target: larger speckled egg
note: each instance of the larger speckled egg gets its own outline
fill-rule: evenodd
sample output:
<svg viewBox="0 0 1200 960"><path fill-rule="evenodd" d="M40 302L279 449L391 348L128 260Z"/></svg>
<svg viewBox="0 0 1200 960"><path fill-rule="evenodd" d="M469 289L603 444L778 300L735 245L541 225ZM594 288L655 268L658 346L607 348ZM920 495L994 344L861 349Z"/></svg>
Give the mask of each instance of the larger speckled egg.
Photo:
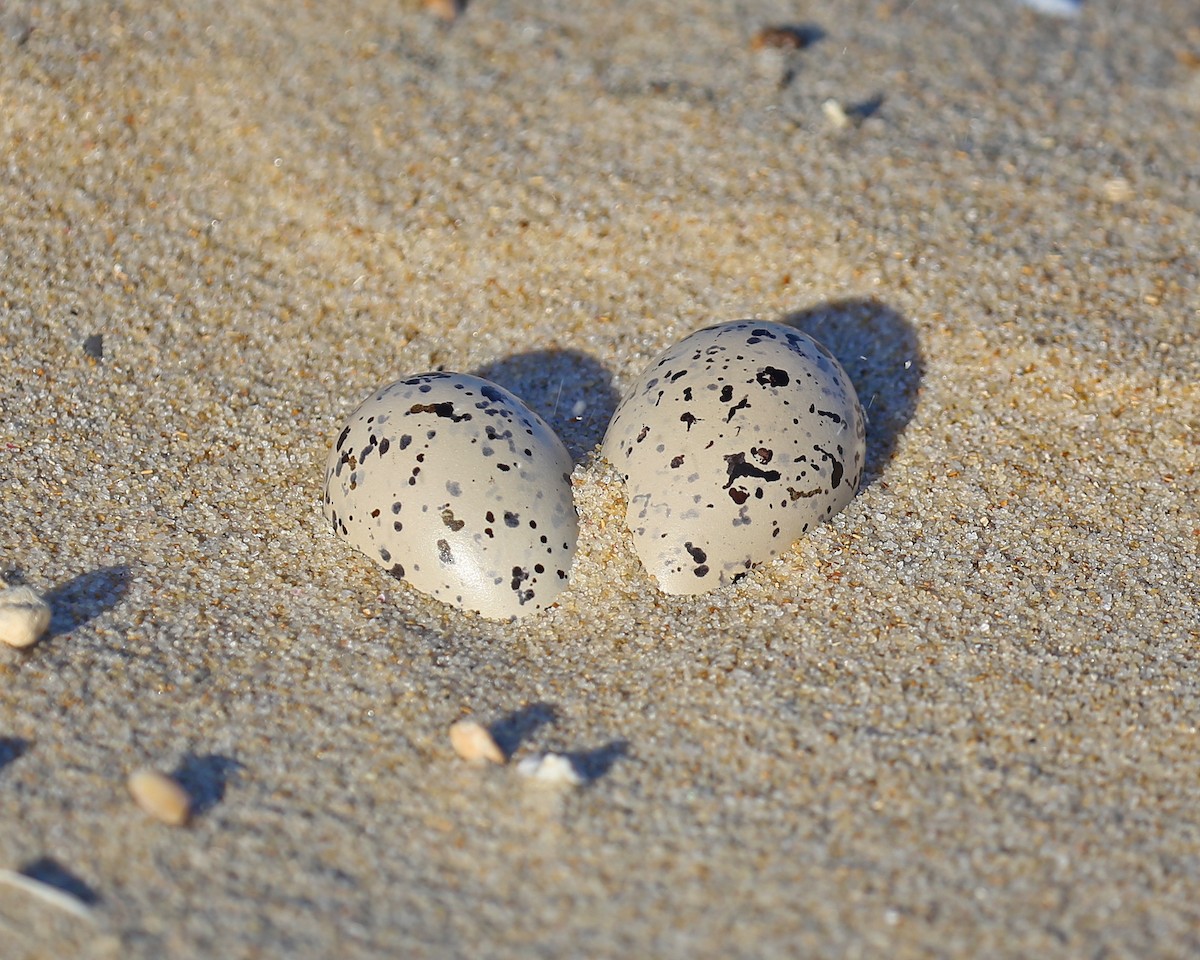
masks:
<svg viewBox="0 0 1200 960"><path fill-rule="evenodd" d="M738 321L701 329L659 355L635 383L616 410L603 440L602 453L625 478L628 498L627 521L640 560L665 593L696 595L731 582L757 564L777 556L816 524L843 509L854 496L865 462L865 422L852 384L837 360L816 340L789 326L770 322Z"/></svg>
<svg viewBox="0 0 1200 960"><path fill-rule="evenodd" d="M570 480L572 459L553 430L517 397L497 384L474 376L437 372L402 379L375 392L351 414L335 440L327 466L323 509L336 534L359 549L397 579L454 606L495 619L522 617L546 607L566 585L579 533Z"/></svg>

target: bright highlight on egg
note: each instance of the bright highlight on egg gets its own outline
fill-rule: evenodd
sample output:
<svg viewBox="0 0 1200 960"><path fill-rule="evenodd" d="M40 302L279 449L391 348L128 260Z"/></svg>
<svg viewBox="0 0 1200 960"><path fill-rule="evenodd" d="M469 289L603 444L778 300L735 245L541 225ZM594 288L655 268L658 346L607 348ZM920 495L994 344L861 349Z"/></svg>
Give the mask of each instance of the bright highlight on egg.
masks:
<svg viewBox="0 0 1200 960"><path fill-rule="evenodd" d="M865 463L865 423L852 383L836 359L815 339L785 324L738 320L700 330L663 352L640 376L616 410L603 440L602 453L625 478L628 498L627 523L642 564L666 593L694 596L731 582L758 564L776 557L817 524L845 508L856 492Z"/></svg>

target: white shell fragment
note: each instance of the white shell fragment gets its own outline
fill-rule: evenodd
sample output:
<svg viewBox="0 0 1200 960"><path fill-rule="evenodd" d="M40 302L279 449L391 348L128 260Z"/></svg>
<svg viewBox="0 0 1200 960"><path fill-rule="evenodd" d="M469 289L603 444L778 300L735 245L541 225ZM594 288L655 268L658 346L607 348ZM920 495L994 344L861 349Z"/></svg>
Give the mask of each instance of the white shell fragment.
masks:
<svg viewBox="0 0 1200 960"><path fill-rule="evenodd" d="M1017 0L1024 6L1044 15L1066 19L1078 17L1082 9L1082 0Z"/></svg>
<svg viewBox="0 0 1200 960"><path fill-rule="evenodd" d="M146 814L158 821L171 826L181 826L187 823L191 815L191 798L176 780L155 770L141 769L130 775L127 782L128 791L135 802Z"/></svg>
<svg viewBox="0 0 1200 960"><path fill-rule="evenodd" d="M8 869L0 869L0 886L11 887L48 906L67 913L78 919L91 923L95 923L95 916L92 910L80 899L56 887L21 873Z"/></svg>
<svg viewBox="0 0 1200 960"><path fill-rule="evenodd" d="M849 117L845 109L839 101L830 97L822 103L822 109L827 119L834 128L841 129L847 126L850 121Z"/></svg>
<svg viewBox="0 0 1200 960"><path fill-rule="evenodd" d="M584 778L570 758L559 754L547 753L524 758L517 765L517 772L523 776L548 785L567 786L578 786L584 783Z"/></svg>
<svg viewBox="0 0 1200 960"><path fill-rule="evenodd" d="M474 720L465 719L455 722L449 729L449 736L452 748L459 757L468 761L484 760L496 764L503 765L507 758L487 728Z"/></svg>
<svg viewBox="0 0 1200 960"><path fill-rule="evenodd" d="M327 464L324 509L335 533L372 558L397 579L454 606L497 620L525 616L547 607L566 585L579 533L571 486L572 459L553 430L510 391L482 378L454 373L429 373L400 380L375 392L353 412L337 437Z"/></svg>
<svg viewBox="0 0 1200 960"><path fill-rule="evenodd" d="M612 416L601 452L625 476L628 499L627 520L637 553L662 590L674 594L698 595L737 579L753 566L777 556L816 524L843 509L855 495L865 462L865 423L854 388L836 359L815 339L787 325L747 320L718 325L696 332L660 355L635 383Z"/></svg>
<svg viewBox="0 0 1200 960"><path fill-rule="evenodd" d="M0 641L17 648L28 647L38 640L48 629L51 619L51 609L48 603L30 587L21 585L0 590Z"/></svg>

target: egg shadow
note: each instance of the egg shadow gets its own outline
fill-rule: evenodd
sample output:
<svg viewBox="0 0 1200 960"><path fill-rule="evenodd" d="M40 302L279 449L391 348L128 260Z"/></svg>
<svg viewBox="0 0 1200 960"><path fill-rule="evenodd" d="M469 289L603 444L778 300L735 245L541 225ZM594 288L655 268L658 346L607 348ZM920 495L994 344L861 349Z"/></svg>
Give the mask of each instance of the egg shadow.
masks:
<svg viewBox="0 0 1200 960"><path fill-rule="evenodd" d="M46 593L45 599L53 611L49 634L50 637L68 633L118 604L127 592L131 568L122 564L97 569L80 575Z"/></svg>
<svg viewBox="0 0 1200 960"><path fill-rule="evenodd" d="M516 395L543 418L561 438L575 463L600 442L619 399L609 370L593 357L573 349L548 349L522 353L496 360L472 371L474 375L494 381Z"/></svg>
<svg viewBox="0 0 1200 960"><path fill-rule="evenodd" d="M894 309L872 298L850 298L823 303L787 314L781 321L817 339L837 358L851 379L867 419L867 461L861 484L863 489L881 478L895 454L900 438L916 411L925 367L916 332L912 324Z"/></svg>

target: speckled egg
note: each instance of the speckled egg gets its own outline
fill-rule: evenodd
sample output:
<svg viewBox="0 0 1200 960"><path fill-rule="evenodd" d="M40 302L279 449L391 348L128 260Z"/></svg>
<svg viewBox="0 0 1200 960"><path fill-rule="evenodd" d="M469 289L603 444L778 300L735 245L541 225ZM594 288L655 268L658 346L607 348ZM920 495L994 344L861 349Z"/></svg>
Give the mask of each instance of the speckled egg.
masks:
<svg viewBox="0 0 1200 960"><path fill-rule="evenodd" d="M434 372L399 380L375 392L352 413L335 440L327 466L323 509L335 532L385 568L393 577L456 607L499 620L529 615L549 605L566 584L579 533L570 480L571 458L554 431L516 396L490 381L468 375Z"/></svg>
<svg viewBox="0 0 1200 960"><path fill-rule="evenodd" d="M777 556L819 522L842 510L854 496L865 462L865 423L853 385L835 358L816 340L787 325L741 320L699 330L661 354L638 379L616 410L603 440L602 454L625 476L628 499L627 520L639 558L666 593L699 594L735 580L753 566Z"/></svg>

